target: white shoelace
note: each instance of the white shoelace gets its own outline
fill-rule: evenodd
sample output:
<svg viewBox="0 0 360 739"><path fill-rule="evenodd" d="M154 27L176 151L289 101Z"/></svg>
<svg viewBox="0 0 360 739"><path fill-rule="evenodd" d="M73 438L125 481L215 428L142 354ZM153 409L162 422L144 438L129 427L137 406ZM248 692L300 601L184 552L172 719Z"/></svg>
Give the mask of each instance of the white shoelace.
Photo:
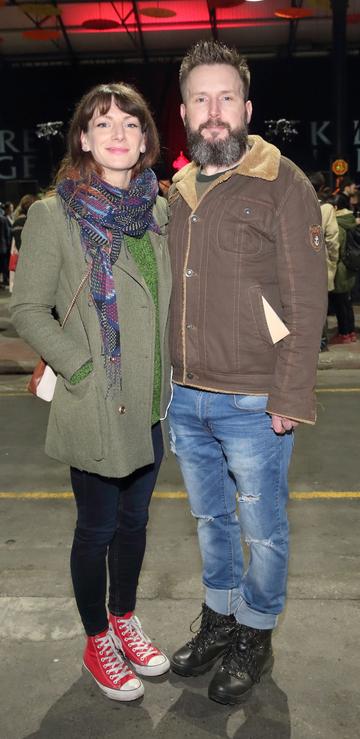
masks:
<svg viewBox="0 0 360 739"><path fill-rule="evenodd" d="M110 633L109 632L103 637L96 637L95 642L103 663L104 668L109 677L110 680L117 684L121 679L127 675L131 676L132 675L131 671L125 661L119 656Z"/></svg>
<svg viewBox="0 0 360 739"><path fill-rule="evenodd" d="M131 619L126 620L119 618L116 619L121 629L121 634L122 638L134 652L142 661L147 657L158 654L159 650L151 644L151 640L143 631L138 617L132 615Z"/></svg>

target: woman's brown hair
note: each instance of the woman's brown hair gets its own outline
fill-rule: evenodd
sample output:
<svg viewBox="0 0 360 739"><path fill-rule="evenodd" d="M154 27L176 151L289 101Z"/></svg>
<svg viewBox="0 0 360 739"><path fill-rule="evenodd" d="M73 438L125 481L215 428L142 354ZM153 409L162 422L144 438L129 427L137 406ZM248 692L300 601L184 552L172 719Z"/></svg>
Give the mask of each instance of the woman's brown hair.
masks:
<svg viewBox="0 0 360 739"><path fill-rule="evenodd" d="M89 122L96 110L101 115L107 114L113 100L121 111L137 117L140 123L142 131L145 135L146 152L140 155L139 159L132 171L132 178L148 167L153 165L158 158L160 149L158 133L151 113L145 100L140 93L131 86L122 82L120 83L102 84L93 88L81 99L76 107L73 117L70 123L67 140L67 153L61 163L55 179L56 183L66 178L77 179L88 179L93 171L102 176L102 168L94 159L91 152L83 152L81 145L81 132L87 132Z"/></svg>

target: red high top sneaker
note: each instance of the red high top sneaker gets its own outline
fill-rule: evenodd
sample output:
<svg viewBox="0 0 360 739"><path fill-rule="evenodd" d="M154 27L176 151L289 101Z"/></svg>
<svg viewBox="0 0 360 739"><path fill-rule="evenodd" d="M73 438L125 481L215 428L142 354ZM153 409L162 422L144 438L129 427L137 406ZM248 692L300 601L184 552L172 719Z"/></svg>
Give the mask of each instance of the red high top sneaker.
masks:
<svg viewBox="0 0 360 739"><path fill-rule="evenodd" d="M108 698L119 701L131 701L141 697L144 693L144 687L141 681L132 671L116 649L110 629L88 638L83 658L83 665L93 678L101 690Z"/></svg>
<svg viewBox="0 0 360 739"><path fill-rule="evenodd" d="M158 676L168 671L170 667L170 663L165 654L152 644L148 636L143 632L140 621L132 612L130 612L121 617L109 614L110 629L116 646L130 662L133 668L142 675L151 676Z"/></svg>

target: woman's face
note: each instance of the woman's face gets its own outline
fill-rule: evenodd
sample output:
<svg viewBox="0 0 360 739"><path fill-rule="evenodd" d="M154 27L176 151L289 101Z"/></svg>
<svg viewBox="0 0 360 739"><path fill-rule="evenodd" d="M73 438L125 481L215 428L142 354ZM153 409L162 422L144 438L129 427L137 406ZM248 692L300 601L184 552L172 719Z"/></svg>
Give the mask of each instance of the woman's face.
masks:
<svg viewBox="0 0 360 739"><path fill-rule="evenodd" d="M113 100L107 113L101 115L96 110L89 122L87 132L81 132L81 143L83 151L90 151L94 159L103 169L103 179L116 187L127 188L130 182L132 170L138 161L140 154L145 152L145 135L142 131L138 118L119 109Z"/></svg>

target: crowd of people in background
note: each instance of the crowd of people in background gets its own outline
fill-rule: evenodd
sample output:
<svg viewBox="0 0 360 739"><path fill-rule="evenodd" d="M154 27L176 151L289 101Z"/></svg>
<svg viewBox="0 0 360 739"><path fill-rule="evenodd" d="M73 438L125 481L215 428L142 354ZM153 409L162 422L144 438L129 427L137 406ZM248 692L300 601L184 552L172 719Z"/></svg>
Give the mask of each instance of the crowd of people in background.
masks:
<svg viewBox="0 0 360 739"><path fill-rule="evenodd" d="M321 208L322 222L325 240L328 276L329 312L335 313L337 321L337 333L329 340L327 320L324 327L321 343L321 351L327 351L330 345L349 344L357 341L352 295L356 285L357 273L347 267L344 261L344 254L348 230L354 229L360 222L360 195L359 190L353 178L349 176L343 177L339 187L335 193L326 185L326 181L322 172L314 172L308 176L317 194Z"/></svg>
<svg viewBox="0 0 360 739"><path fill-rule="evenodd" d="M25 194L20 200L16 208L12 202L8 201L0 205L0 287L7 289L12 293L13 282L17 259L21 245L21 233L24 226L29 208L35 201L39 199L36 195L30 194Z"/></svg>
<svg viewBox="0 0 360 739"><path fill-rule="evenodd" d="M346 267L343 261L347 230L360 225L360 188L351 176L345 175L335 193L327 184L323 173L318 171L309 174L309 178L317 194L321 208L323 229L325 237L328 275L329 313L335 314L337 321L337 333L329 339L328 322L324 325L320 351L328 351L330 345L347 344L357 341L352 297L355 289L360 289L358 274ZM24 194L16 207L9 201L0 204L0 288L12 291L17 259L21 246L21 234L30 207L39 197L31 194ZM159 189L165 198L170 184L170 179L163 180L159 178Z"/></svg>

